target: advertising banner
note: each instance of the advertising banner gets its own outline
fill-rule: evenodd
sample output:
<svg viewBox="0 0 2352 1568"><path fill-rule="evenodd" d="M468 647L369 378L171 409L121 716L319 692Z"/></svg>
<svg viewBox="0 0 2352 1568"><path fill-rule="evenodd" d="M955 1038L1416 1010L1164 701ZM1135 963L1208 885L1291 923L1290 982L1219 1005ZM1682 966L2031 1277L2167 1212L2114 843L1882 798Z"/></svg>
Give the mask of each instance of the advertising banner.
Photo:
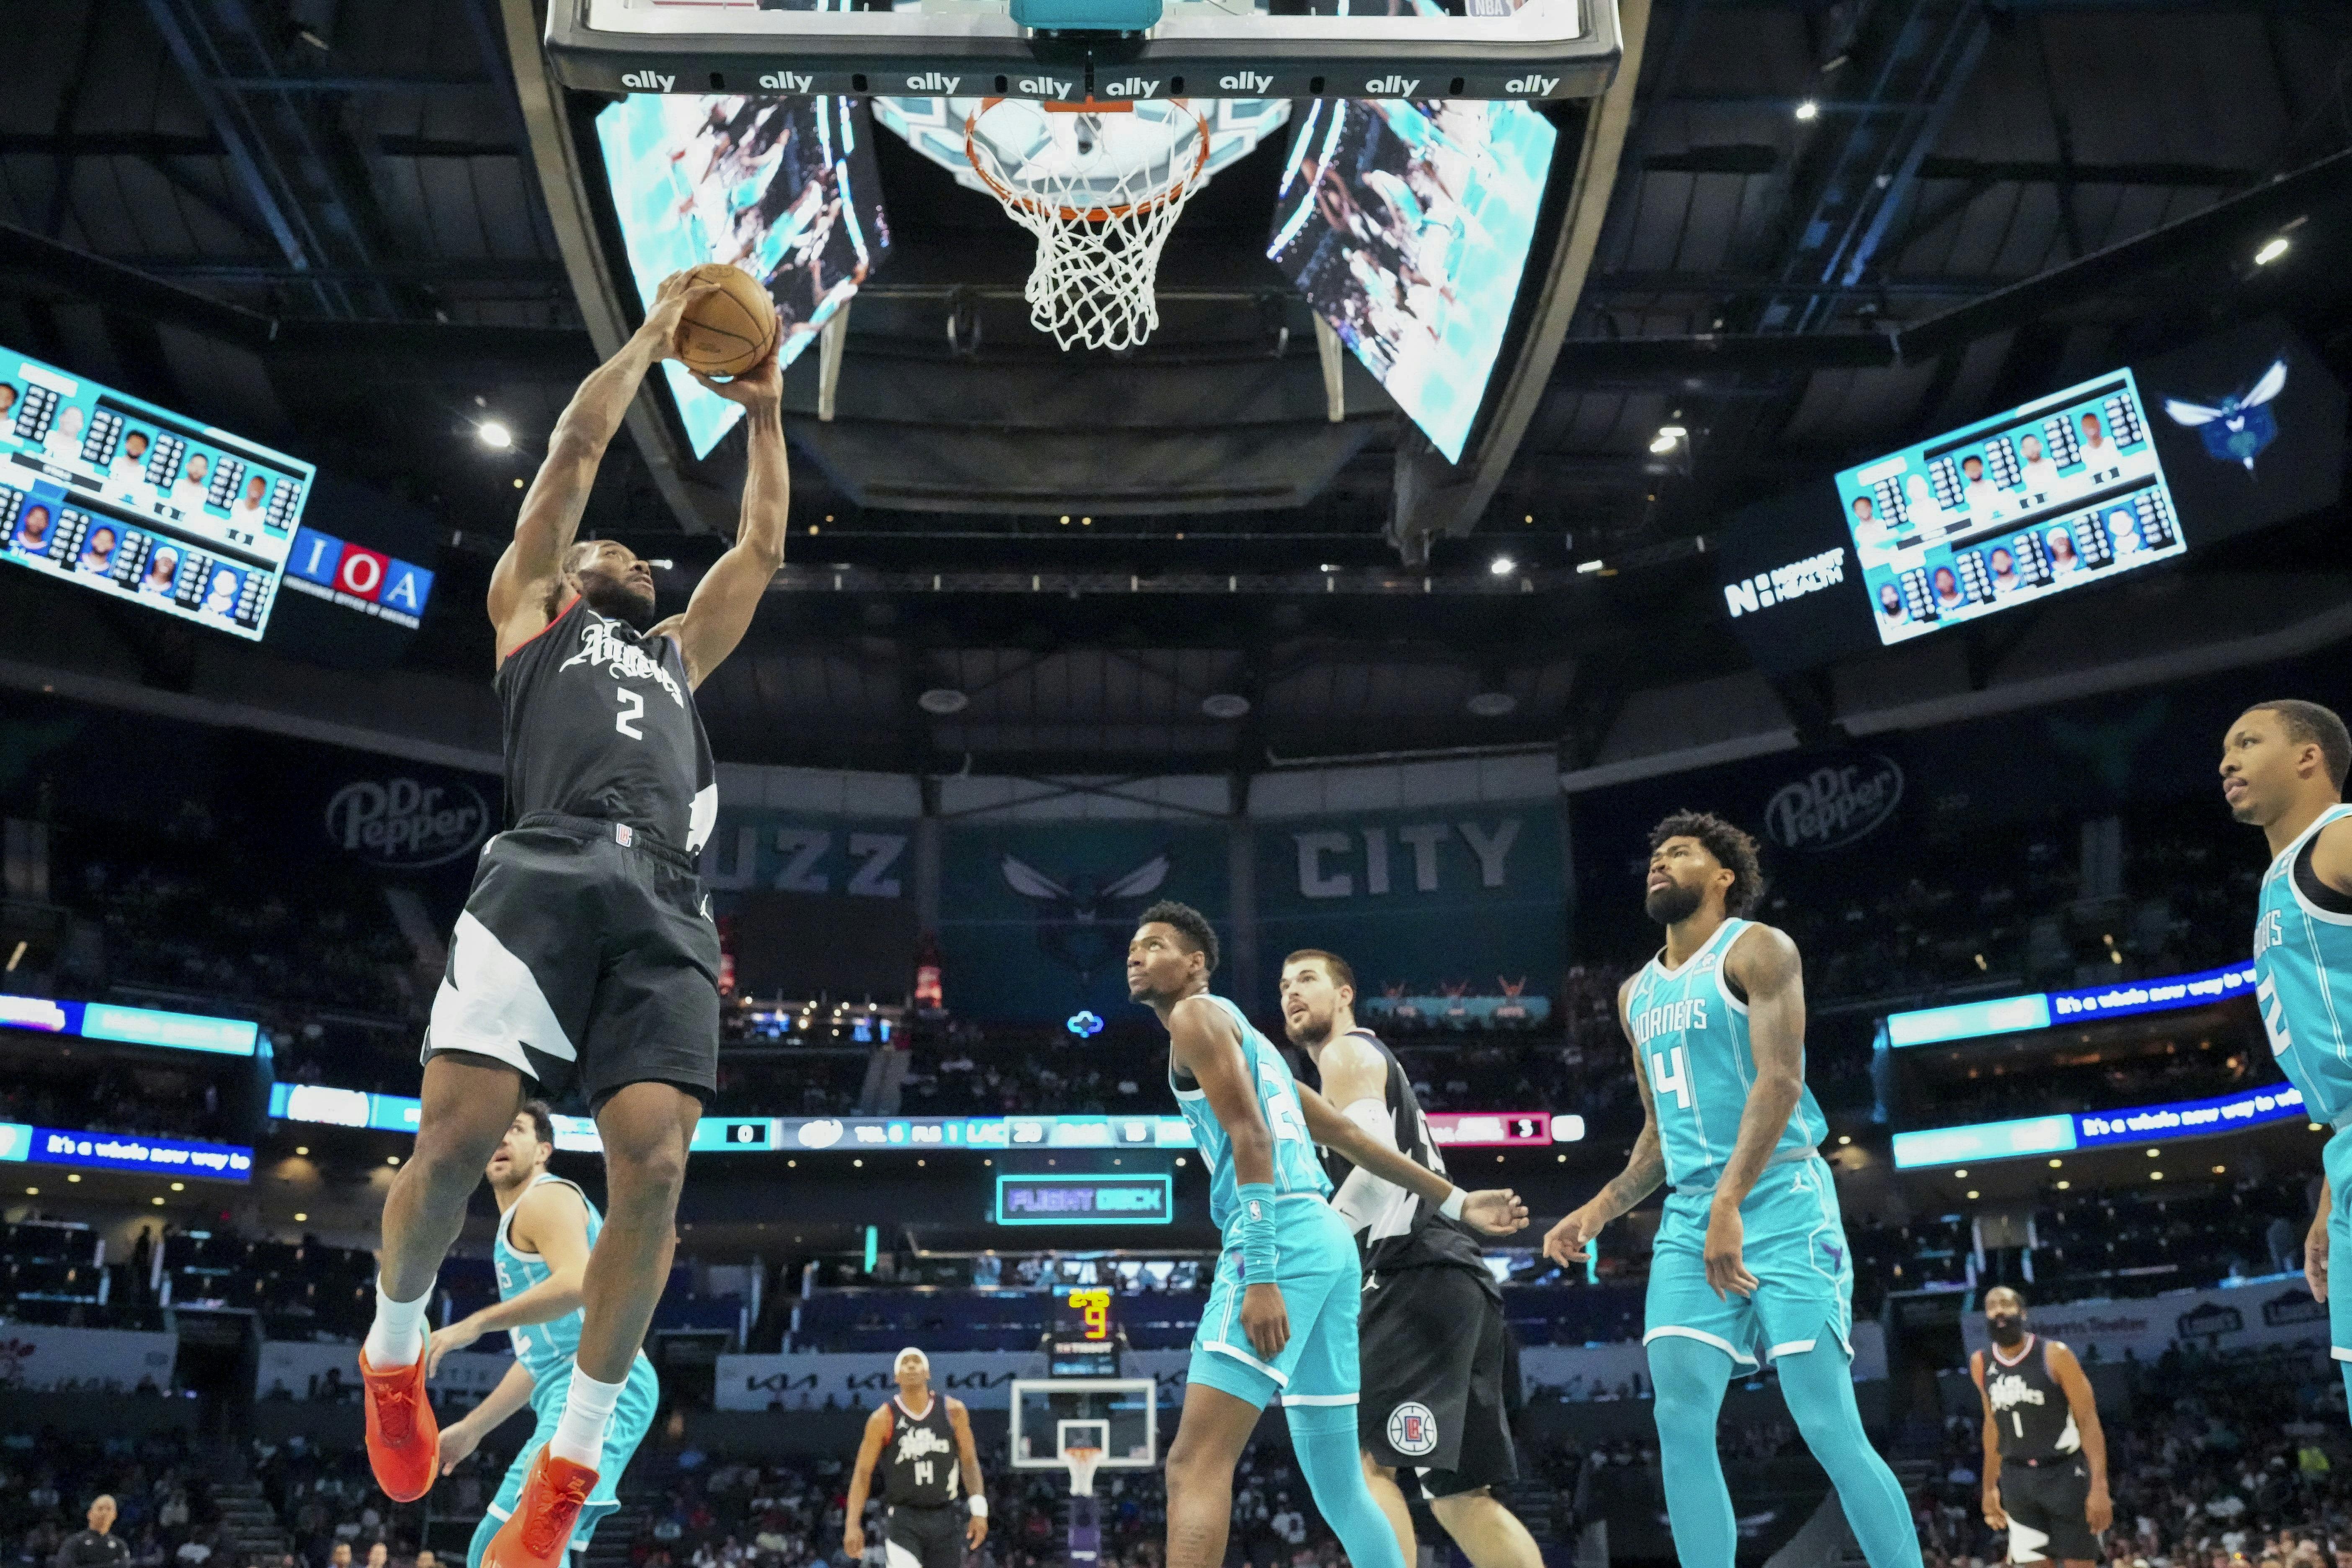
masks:
<svg viewBox="0 0 2352 1568"><path fill-rule="evenodd" d="M83 1389L121 1394L135 1391L143 1381L163 1391L171 1389L177 1348L176 1333L85 1329L13 1323L0 1325L0 1387L38 1391Z"/></svg>
<svg viewBox="0 0 2352 1568"><path fill-rule="evenodd" d="M2034 1306L2028 1327L2048 1339L2063 1342L2084 1360L2151 1362L2173 1348L2210 1352L2302 1345L2323 1351L2331 1344L2327 1308L2314 1300L2301 1275L2276 1275L2231 1287L2171 1292L2150 1299ZM1963 1341L1971 1352L1987 1347L1989 1339L1982 1313L1967 1310L1967 1298L1955 1294L1954 1310L1959 1313Z"/></svg>

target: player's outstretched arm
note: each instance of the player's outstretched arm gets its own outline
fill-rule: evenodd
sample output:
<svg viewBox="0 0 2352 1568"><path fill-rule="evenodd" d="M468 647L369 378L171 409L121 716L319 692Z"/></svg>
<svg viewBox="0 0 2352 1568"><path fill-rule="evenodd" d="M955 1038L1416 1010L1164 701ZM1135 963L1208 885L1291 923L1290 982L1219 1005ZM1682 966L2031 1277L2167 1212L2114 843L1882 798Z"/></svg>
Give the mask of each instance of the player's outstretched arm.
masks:
<svg viewBox="0 0 2352 1568"><path fill-rule="evenodd" d="M1643 1058L1625 1014L1625 999L1633 983L1630 979L1621 986L1617 1004L1621 1026L1633 1053L1635 1084L1644 1109L1644 1121L1622 1172L1585 1205L1565 1216L1546 1235L1543 1251L1554 1261L1563 1266L1588 1260L1590 1244L1605 1226L1640 1204L1664 1181L1665 1170L1654 1102Z"/></svg>
<svg viewBox="0 0 2352 1568"><path fill-rule="evenodd" d="M489 1394L463 1417L440 1430L440 1475L446 1476L474 1452L482 1439L530 1403L537 1383L530 1369L520 1360L513 1363Z"/></svg>
<svg viewBox="0 0 2352 1568"><path fill-rule="evenodd" d="M677 637L691 684L698 686L737 647L783 560L790 494L786 446L781 424L780 342L761 364L724 383L697 374L697 378L709 391L744 405L749 444L749 463L736 540L704 576L683 616L666 625Z"/></svg>
<svg viewBox="0 0 2352 1568"><path fill-rule="evenodd" d="M577 531L600 462L650 365L676 354L675 339L683 312L691 301L718 291L716 286L691 286L683 271L663 280L644 322L620 351L583 379L551 435L547 454L521 505L513 539L494 568L487 610L497 631L499 658L548 625L547 603Z"/></svg>
<svg viewBox="0 0 2352 1568"><path fill-rule="evenodd" d="M1740 933L1723 960L1723 975L1748 996L1750 1041L1756 1071L1732 1150L1713 1194L1705 1252L1708 1283L1718 1293L1752 1294L1758 1283L1740 1258L1745 1232L1738 1210L1776 1150L1803 1090L1805 1010L1800 954L1793 941L1778 929L1758 924Z"/></svg>
<svg viewBox="0 0 2352 1568"><path fill-rule="evenodd" d="M2045 1345L2046 1363L2065 1395L2081 1440L2082 1450L2090 1468L2087 1521L2094 1533L2104 1532L2113 1523L2113 1506L2107 1484L2107 1455L2094 1392L2079 1362L2068 1346L2051 1342Z"/></svg>
<svg viewBox="0 0 2352 1568"><path fill-rule="evenodd" d="M956 1446L958 1461L970 1514L965 1531L968 1549L977 1550L985 1539L988 1526L988 1511L984 1482L966 1406L961 1401L950 1398L946 1406Z"/></svg>
<svg viewBox="0 0 2352 1568"><path fill-rule="evenodd" d="M853 1563L862 1556L866 1549L863 1519L874 1468L878 1461L890 1430L889 1405L886 1403L876 1410L867 1419L854 1465L845 1507L844 1549Z"/></svg>
<svg viewBox="0 0 2352 1568"><path fill-rule="evenodd" d="M575 1189L560 1183L544 1183L531 1189L520 1199L509 1228L509 1241L517 1249L538 1254L550 1268L550 1277L511 1299L496 1301L433 1333L426 1352L428 1376L433 1375L446 1353L469 1346L487 1332L553 1321L580 1309L590 1247L586 1231L586 1202Z"/></svg>
<svg viewBox="0 0 2352 1568"><path fill-rule="evenodd" d="M1298 1092L1309 1136L1367 1173L1411 1191L1442 1211L1456 1214L1487 1235L1507 1235L1526 1226L1528 1211L1515 1192L1506 1188L1468 1193L1398 1151L1389 1140L1385 1126L1378 1138L1317 1092L1301 1085ZM1360 1100L1356 1104L1377 1109L1384 1100ZM1448 1209L1459 1194L1459 1207Z"/></svg>

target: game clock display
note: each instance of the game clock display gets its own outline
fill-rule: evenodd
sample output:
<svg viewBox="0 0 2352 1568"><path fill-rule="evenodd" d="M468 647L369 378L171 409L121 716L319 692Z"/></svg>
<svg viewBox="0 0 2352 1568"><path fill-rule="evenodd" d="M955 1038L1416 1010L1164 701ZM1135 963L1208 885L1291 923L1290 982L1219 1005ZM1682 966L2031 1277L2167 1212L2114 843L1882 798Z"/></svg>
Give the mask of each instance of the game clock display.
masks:
<svg viewBox="0 0 2352 1568"><path fill-rule="evenodd" d="M17 354L0 358L0 553L16 564L251 640L261 638L315 470L308 464Z"/></svg>
<svg viewBox="0 0 2352 1568"><path fill-rule="evenodd" d="M2132 373L2127 367L1837 475L1835 484L1883 645L1890 645L2181 554L2188 547Z"/></svg>

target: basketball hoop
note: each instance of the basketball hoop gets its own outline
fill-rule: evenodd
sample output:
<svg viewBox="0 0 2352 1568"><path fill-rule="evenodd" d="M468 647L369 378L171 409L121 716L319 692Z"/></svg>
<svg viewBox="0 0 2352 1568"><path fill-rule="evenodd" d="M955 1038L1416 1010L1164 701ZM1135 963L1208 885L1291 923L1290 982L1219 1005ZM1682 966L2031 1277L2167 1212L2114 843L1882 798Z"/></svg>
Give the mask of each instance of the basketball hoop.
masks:
<svg viewBox="0 0 2352 1568"><path fill-rule="evenodd" d="M1074 1446L1064 1450L1062 1456L1070 1474L1073 1497L1091 1497L1094 1492L1094 1480L1097 1468L1103 1456L1103 1450L1097 1447Z"/></svg>
<svg viewBox="0 0 2352 1568"><path fill-rule="evenodd" d="M1154 289L1157 264L1170 231L1203 175L1211 149L1208 122L1183 100L1045 102L986 98L965 121L965 152L974 171L1012 217L1039 240L1035 262L1024 289L1034 325L1066 350L1076 344L1117 350L1139 346L1159 324Z"/></svg>

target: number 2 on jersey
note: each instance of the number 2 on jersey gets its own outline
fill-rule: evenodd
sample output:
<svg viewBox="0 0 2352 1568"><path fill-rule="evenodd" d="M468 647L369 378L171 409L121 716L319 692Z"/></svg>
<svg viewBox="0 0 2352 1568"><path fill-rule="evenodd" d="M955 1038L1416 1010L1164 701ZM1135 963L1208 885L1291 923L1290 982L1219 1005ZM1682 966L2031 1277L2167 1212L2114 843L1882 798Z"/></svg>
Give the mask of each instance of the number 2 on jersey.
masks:
<svg viewBox="0 0 2352 1568"><path fill-rule="evenodd" d="M2274 1057L2284 1055L2292 1046L2291 1033L2285 1022L2283 1004L2278 995L2274 977L2265 977L2257 987L2258 1008Z"/></svg>
<svg viewBox="0 0 2352 1568"><path fill-rule="evenodd" d="M634 722L644 715L645 704L642 693L631 688L620 687L615 689L621 704L621 711L616 715L615 727L617 731L635 739L644 739L643 733Z"/></svg>
<svg viewBox="0 0 2352 1568"><path fill-rule="evenodd" d="M1306 1142L1301 1111L1294 1097L1286 1090L1277 1089L1266 1094L1263 1102L1271 1137L1278 1141Z"/></svg>
<svg viewBox="0 0 2352 1568"><path fill-rule="evenodd" d="M1691 1108L1691 1102L1686 1047L1677 1045L1668 1052L1652 1054L1649 1058L1652 1085L1654 1094L1661 1099L1672 1094L1680 1109L1687 1110Z"/></svg>

